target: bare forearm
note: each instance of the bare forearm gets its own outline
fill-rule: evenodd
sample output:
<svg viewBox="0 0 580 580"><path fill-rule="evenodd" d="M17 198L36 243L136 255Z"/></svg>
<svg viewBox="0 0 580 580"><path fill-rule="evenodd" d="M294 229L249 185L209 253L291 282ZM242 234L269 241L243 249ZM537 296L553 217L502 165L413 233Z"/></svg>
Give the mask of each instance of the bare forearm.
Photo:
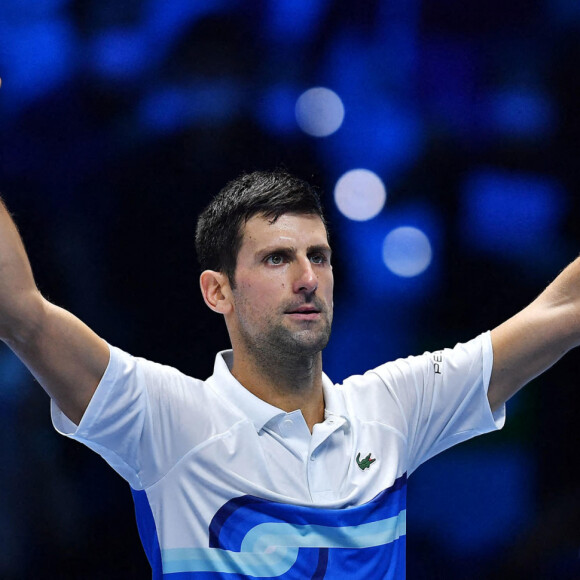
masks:
<svg viewBox="0 0 580 580"><path fill-rule="evenodd" d="M0 336L1 340L17 339L21 335L29 332L29 327L34 324L33 318L38 312L36 306L40 297L36 287L28 258L18 231L4 204L0 198Z"/></svg>
<svg viewBox="0 0 580 580"><path fill-rule="evenodd" d="M28 258L16 227L5 206L0 199L0 337L19 357L64 412L76 423L80 420L108 364L109 352L107 344L74 315L50 303L42 297L36 286Z"/></svg>
<svg viewBox="0 0 580 580"><path fill-rule="evenodd" d="M549 368L567 352L580 344L580 257L570 264L546 289L533 303L492 331L492 341L494 353L494 363L489 393L489 397L492 408L498 407L528 382Z"/></svg>

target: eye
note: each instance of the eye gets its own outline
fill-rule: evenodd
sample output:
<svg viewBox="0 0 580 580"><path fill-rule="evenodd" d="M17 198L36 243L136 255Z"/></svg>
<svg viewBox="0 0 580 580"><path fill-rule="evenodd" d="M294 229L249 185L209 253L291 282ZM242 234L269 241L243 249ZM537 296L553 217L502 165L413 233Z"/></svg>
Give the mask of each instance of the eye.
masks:
<svg viewBox="0 0 580 580"><path fill-rule="evenodd" d="M284 259L282 255L280 254L272 254L266 257L266 263L273 265L279 265L283 263Z"/></svg>
<svg viewBox="0 0 580 580"><path fill-rule="evenodd" d="M312 254L310 257L311 262L315 264L323 264L327 262L328 261L327 256L322 253L315 253L317 254Z"/></svg>

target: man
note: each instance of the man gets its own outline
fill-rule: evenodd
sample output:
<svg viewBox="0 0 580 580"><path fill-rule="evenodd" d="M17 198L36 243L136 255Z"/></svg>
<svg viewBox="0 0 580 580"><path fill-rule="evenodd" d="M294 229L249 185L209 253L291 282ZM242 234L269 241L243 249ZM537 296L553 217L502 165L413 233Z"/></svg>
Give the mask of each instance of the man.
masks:
<svg viewBox="0 0 580 580"><path fill-rule="evenodd" d="M250 577L319 578L404 578L405 570L406 478L420 463L456 443L503 426L505 400L580 342L580 258L570 264L532 304L497 328L457 347L393 362L335 385L323 374L321 352L329 340L333 311L333 280L330 245L318 197L308 184L284 172L257 172L228 183L199 218L196 243L202 270L200 284L205 304L225 318L233 349L217 354L214 373L206 382L185 376L177 370L134 357L106 343L71 314L47 302L37 290L21 240L5 208L0 208L0 336L22 359L51 397L55 428L94 449L132 486L141 537L156 578L231 578Z"/></svg>

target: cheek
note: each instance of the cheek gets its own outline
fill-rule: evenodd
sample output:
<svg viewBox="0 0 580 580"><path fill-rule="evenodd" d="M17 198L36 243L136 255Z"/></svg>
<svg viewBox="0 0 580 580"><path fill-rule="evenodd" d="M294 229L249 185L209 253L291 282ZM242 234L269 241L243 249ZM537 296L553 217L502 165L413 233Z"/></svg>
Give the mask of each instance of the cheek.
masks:
<svg viewBox="0 0 580 580"><path fill-rule="evenodd" d="M246 293L248 296L257 297L263 296L265 298L274 294L287 286L288 281L282 274L277 272L267 277L249 276L245 279L241 280L238 285L241 292Z"/></svg>
<svg viewBox="0 0 580 580"><path fill-rule="evenodd" d="M332 273L330 273L325 281L324 287L325 289L325 294L331 297L332 297L333 293L334 283L334 279Z"/></svg>
<svg viewBox="0 0 580 580"><path fill-rule="evenodd" d="M272 284L266 284L254 281L239 284L237 293L236 300L242 310L254 317L259 317L268 307L273 301L275 294Z"/></svg>

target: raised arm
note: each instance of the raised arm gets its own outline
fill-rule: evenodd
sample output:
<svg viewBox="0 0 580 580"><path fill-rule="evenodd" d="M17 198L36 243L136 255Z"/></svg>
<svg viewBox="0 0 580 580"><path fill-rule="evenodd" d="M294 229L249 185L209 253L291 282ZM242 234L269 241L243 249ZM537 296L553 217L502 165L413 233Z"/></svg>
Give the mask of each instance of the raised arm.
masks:
<svg viewBox="0 0 580 580"><path fill-rule="evenodd" d="M577 258L530 305L496 328L491 333L494 357L493 369L488 395L491 407L495 410L528 382L549 368L567 352L580 344L580 258Z"/></svg>
<svg viewBox="0 0 580 580"><path fill-rule="evenodd" d="M36 286L25 250L17 230L2 200L0 200L0 338L10 347L29 369L38 381L65 414L75 423L79 422L108 364L109 352L106 343L77 318L68 312L52 304L42 297Z"/></svg>

